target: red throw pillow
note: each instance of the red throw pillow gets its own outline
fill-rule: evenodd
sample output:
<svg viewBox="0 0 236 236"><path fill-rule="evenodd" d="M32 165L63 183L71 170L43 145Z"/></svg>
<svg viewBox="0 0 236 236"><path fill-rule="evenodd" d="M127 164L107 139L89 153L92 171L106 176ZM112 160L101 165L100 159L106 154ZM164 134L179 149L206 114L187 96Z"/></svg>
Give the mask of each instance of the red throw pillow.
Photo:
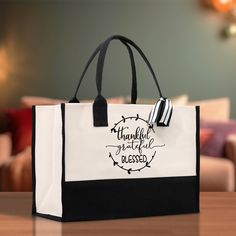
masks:
<svg viewBox="0 0 236 236"><path fill-rule="evenodd" d="M213 133L214 132L210 129L206 129L202 128L200 130L200 149L202 149L210 139L212 137Z"/></svg>
<svg viewBox="0 0 236 236"><path fill-rule="evenodd" d="M6 111L6 115L8 120L8 130L11 132L12 136L12 141L13 145L12 154L14 155L24 150L27 146L31 145L32 133L32 112L30 108L25 108L27 109L11 109Z"/></svg>

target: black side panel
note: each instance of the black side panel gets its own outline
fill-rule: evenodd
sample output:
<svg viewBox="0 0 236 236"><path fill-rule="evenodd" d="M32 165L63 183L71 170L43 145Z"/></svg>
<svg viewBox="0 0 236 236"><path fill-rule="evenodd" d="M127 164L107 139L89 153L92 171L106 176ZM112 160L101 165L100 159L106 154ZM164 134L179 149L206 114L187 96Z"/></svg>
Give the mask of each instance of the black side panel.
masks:
<svg viewBox="0 0 236 236"><path fill-rule="evenodd" d="M36 212L36 207L35 190L36 186L35 181L36 177L35 176L35 129L36 121L35 106L33 106L32 109L32 214L35 214Z"/></svg>
<svg viewBox="0 0 236 236"><path fill-rule="evenodd" d="M196 106L196 173L197 177L196 192L197 195L196 196L198 204L198 209L200 209L199 204L200 200L199 202L200 196L199 198L200 190L200 185L199 181L200 177L200 107L198 106Z"/></svg>
<svg viewBox="0 0 236 236"><path fill-rule="evenodd" d="M64 192L65 180L65 104L61 104L62 123L62 170L61 187L61 196L62 200L61 198L62 208L62 220L64 217L64 197L65 193L64 195L65 190Z"/></svg>
<svg viewBox="0 0 236 236"><path fill-rule="evenodd" d="M63 221L89 220L102 219L124 218L148 216L175 214L199 212L198 193L198 176L194 176L190 177L171 177L163 178L129 179L104 180L94 181L90 181L68 182L64 183L63 204L64 213Z"/></svg>

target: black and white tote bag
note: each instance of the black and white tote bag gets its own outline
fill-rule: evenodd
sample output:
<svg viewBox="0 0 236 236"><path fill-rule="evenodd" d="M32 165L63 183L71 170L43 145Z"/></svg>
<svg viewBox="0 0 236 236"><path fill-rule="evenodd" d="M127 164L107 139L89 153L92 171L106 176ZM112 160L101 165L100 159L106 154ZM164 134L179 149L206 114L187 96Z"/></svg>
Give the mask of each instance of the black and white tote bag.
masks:
<svg viewBox="0 0 236 236"><path fill-rule="evenodd" d="M191 106L172 107L171 101L163 96L151 65L142 51L134 42L123 36L116 35L109 38L99 45L89 60L83 72L74 96L69 103L55 105L33 106L33 143L32 147L33 185L33 214L56 220L66 221L123 218L199 212L199 107ZM132 72L131 104L107 104L106 100L102 95L102 77L104 61L108 46L113 39L121 41L127 49L130 57ZM136 105L137 91L136 73L133 48L140 54L150 71L158 92L157 103L152 105ZM90 64L98 53L98 58L96 75L97 95L93 103L79 103L76 97L82 80Z"/></svg>

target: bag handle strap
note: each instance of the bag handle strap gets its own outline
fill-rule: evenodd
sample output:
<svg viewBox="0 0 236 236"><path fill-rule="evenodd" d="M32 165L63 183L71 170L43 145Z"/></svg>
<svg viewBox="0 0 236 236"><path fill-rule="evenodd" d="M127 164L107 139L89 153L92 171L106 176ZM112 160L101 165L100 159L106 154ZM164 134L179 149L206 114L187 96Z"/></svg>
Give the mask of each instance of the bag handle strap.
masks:
<svg viewBox="0 0 236 236"><path fill-rule="evenodd" d="M131 102L132 104L136 104L137 96L137 84L136 71L135 62L132 50L129 45L125 40L121 39L120 40L126 47L128 51L130 59L132 73L132 77L131 94ZM77 94L78 92L85 75L90 65L98 53L99 52L100 52L105 42L103 42L98 46L92 54L87 63L82 73L78 84L75 91L74 95L69 101L69 103L79 103L79 101L77 98ZM112 40L111 38L110 40Z"/></svg>
<svg viewBox="0 0 236 236"><path fill-rule="evenodd" d="M137 50L143 59L149 69L151 73L158 90L160 98L161 96L162 98L162 93L156 76L154 71L150 63L145 55L138 45L128 38L120 35L114 35L110 37L104 42L104 43L99 55L98 61L97 62L97 66L96 81L97 85L98 95L101 95L102 85L102 80L104 64L106 53L109 45L112 40L117 39L121 41L125 42L129 44Z"/></svg>
<svg viewBox="0 0 236 236"><path fill-rule="evenodd" d="M93 104L93 122L94 126L99 127L108 126L107 109L107 103L106 99L102 96L101 92L102 88L102 79L104 63L107 50L111 40L116 39L125 41L127 43L136 49L139 53L143 59L149 69L151 73L158 90L160 98L163 98L162 93L160 87L153 69L150 63L143 52L134 42L127 38L123 36L119 35L114 35L105 40L105 41L100 51L99 56L97 63L97 69L96 78L97 90L98 94ZM156 116L155 119L156 121Z"/></svg>

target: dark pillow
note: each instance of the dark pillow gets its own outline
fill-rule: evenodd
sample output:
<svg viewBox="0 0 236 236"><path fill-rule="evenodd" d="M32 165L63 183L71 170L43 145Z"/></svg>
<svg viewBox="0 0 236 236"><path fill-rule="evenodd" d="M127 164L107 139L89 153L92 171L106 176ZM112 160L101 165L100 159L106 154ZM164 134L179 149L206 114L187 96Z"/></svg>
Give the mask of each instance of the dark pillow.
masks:
<svg viewBox="0 0 236 236"><path fill-rule="evenodd" d="M5 111L1 110L0 113L0 133L3 133L8 132L8 121L7 117L5 113Z"/></svg>
<svg viewBox="0 0 236 236"><path fill-rule="evenodd" d="M24 109L10 109L5 112L6 115L8 120L8 131L10 131L12 135L12 141L13 147L12 154L14 155L24 150L27 146L31 145L32 129L32 113L31 108L28 108Z"/></svg>
<svg viewBox="0 0 236 236"><path fill-rule="evenodd" d="M201 154L209 156L222 157L226 156L225 155L225 143L228 136L228 135L232 134L236 134L236 121L232 120L228 121L211 121L201 120L201 125L200 123L201 128L205 128L209 129L213 131L213 134L209 141L203 146L201 150Z"/></svg>

